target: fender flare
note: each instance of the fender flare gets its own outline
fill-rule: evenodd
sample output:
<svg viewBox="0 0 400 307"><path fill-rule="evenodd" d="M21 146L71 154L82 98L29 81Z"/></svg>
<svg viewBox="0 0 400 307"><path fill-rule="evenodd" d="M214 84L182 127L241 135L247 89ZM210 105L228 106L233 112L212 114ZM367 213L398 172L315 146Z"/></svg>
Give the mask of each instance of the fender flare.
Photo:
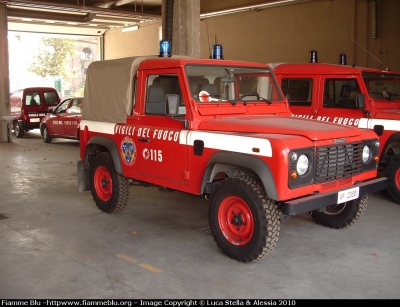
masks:
<svg viewBox="0 0 400 307"><path fill-rule="evenodd" d="M272 199L278 200L278 195L275 181L269 166L261 159L255 156L240 153L230 152L218 152L211 156L209 160L205 171L203 177L201 189L202 193L204 193L206 184L210 182L210 176L212 172L216 165L222 165L220 164L236 166L242 169L248 169L259 177L265 189L267 196Z"/></svg>
<svg viewBox="0 0 400 307"><path fill-rule="evenodd" d="M117 172L122 174L122 168L118 147L115 142L111 139L106 137L99 136L95 136L91 138L87 144L86 148L85 157L85 163L88 163L91 148L95 145L97 146L101 146L107 149L110 153L112 157L115 169Z"/></svg>

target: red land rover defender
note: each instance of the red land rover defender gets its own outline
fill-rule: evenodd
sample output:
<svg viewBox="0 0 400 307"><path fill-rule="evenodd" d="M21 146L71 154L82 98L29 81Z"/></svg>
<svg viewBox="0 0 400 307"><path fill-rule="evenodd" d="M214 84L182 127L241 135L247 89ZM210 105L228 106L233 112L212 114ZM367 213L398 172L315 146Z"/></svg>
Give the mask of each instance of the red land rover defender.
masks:
<svg viewBox="0 0 400 307"><path fill-rule="evenodd" d="M355 222L366 209L368 194L386 188L386 178L377 178L378 136L371 130L363 130L353 127L292 117L286 101L275 79L272 69L266 64L234 61L183 57L154 57L135 57L93 62L88 67L80 128L80 158L78 165L78 183L80 191L91 190L96 205L104 212L113 213L121 211L129 202L130 180L138 184L158 186L161 191L176 190L200 196L209 201L209 220L212 233L217 244L226 255L241 262L253 262L273 251L278 239L281 219L308 212L317 223L333 228L344 228Z"/></svg>
<svg viewBox="0 0 400 307"><path fill-rule="evenodd" d="M353 126L361 128L372 129L377 125L383 126L384 130L379 139L381 146L379 154L379 175L388 177L388 193L396 203L400 205L400 73L392 71L342 65L315 63L295 64L285 63L276 66L275 73L285 95L289 95L289 104L293 116Z"/></svg>
<svg viewBox="0 0 400 307"><path fill-rule="evenodd" d="M24 131L35 129L39 129L41 120L50 111L60 102L60 98L56 89L49 87L33 87L19 90L11 93L10 97L11 115L16 118L13 124L13 129L16 137L21 138L24 136Z"/></svg>

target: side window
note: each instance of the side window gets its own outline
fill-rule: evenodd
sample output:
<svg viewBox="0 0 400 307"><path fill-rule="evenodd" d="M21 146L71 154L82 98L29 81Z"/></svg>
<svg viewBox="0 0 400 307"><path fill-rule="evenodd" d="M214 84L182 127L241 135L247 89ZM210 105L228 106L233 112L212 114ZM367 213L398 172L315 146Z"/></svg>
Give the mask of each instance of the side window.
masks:
<svg viewBox="0 0 400 307"><path fill-rule="evenodd" d="M133 79L132 86L132 114L134 111L134 109L136 105L136 95L137 79L137 75L135 75Z"/></svg>
<svg viewBox="0 0 400 307"><path fill-rule="evenodd" d="M65 113L66 109L67 109L70 102L70 99L68 99L63 102L55 109L54 113L56 114L60 114Z"/></svg>
<svg viewBox="0 0 400 307"><path fill-rule="evenodd" d="M166 96L170 94L174 94L180 96L180 109L179 114L185 114L185 110L184 103L182 97L182 93L177 74L169 74L167 75L149 75L147 81L147 87L146 100L145 113L148 114L165 115L166 101Z"/></svg>
<svg viewBox="0 0 400 307"><path fill-rule="evenodd" d="M82 100L80 99L74 99L70 107L67 111L67 113L81 113L81 108Z"/></svg>
<svg viewBox="0 0 400 307"><path fill-rule="evenodd" d="M305 78L299 79L301 78L282 78L282 90L285 96L289 97L289 102L290 106L305 106L309 107L312 103L312 96L313 80Z"/></svg>
<svg viewBox="0 0 400 307"><path fill-rule="evenodd" d="M324 93L324 107L329 108L337 108L356 109L356 99L357 95L360 91L359 86L357 80L353 78L343 79L332 79L334 78L325 80Z"/></svg>
<svg viewBox="0 0 400 307"><path fill-rule="evenodd" d="M37 106L41 105L40 97L39 92L27 92L26 95L25 104L28 106Z"/></svg>
<svg viewBox="0 0 400 307"><path fill-rule="evenodd" d="M334 85L333 87L334 82L332 81L326 80L324 85L323 100L323 107L326 108L334 108L338 107L338 105L335 100L334 97Z"/></svg>

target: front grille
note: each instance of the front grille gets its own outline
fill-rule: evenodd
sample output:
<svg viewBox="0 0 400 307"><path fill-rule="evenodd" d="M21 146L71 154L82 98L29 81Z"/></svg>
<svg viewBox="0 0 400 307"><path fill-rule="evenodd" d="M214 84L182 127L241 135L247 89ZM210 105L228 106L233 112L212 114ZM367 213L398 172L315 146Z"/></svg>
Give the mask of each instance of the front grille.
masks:
<svg viewBox="0 0 400 307"><path fill-rule="evenodd" d="M316 164L315 183L323 183L338 180L361 173L362 160L361 162L362 154L362 143L350 143L352 144L337 145L321 147L317 148Z"/></svg>

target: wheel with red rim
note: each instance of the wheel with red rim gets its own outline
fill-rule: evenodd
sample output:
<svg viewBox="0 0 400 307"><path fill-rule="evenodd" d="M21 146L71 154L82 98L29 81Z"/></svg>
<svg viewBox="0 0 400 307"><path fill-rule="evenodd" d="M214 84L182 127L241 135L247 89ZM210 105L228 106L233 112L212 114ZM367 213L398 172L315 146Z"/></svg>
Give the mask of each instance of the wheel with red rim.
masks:
<svg viewBox="0 0 400 307"><path fill-rule="evenodd" d="M243 199L236 196L229 196L223 200L221 204L218 212L218 216L219 226L222 232L225 234L226 238L230 243L238 245L243 245L249 242L253 235L254 229L254 223L252 214L250 209Z"/></svg>
<svg viewBox="0 0 400 307"><path fill-rule="evenodd" d="M93 183L94 181L94 188L100 200L104 201L108 201L112 195L112 179L110 173L107 169L107 168L103 166L99 166L95 171L94 176Z"/></svg>
<svg viewBox="0 0 400 307"><path fill-rule="evenodd" d="M365 211L367 206L368 199L368 195L344 203L328 206L325 211L312 211L311 216L317 223L323 226L336 229L340 229L345 228L351 225L358 220Z"/></svg>
<svg viewBox="0 0 400 307"><path fill-rule="evenodd" d="M107 213L115 213L121 211L126 207L129 197L129 188L128 179L115 171L114 164L111 155L107 152L101 152L94 157L91 164L91 175L90 179L92 196L97 206L103 211Z"/></svg>
<svg viewBox="0 0 400 307"><path fill-rule="evenodd" d="M400 204L400 155L395 155L397 156L393 156L387 166L386 171L386 176L388 179L388 186L387 190L392 199L398 204Z"/></svg>
<svg viewBox="0 0 400 307"><path fill-rule="evenodd" d="M400 190L400 168L396 170L394 177L394 182L396 186L396 189L399 190Z"/></svg>
<svg viewBox="0 0 400 307"><path fill-rule="evenodd" d="M224 178L217 184L210 201L209 214L210 226L215 240L218 246L225 254L231 258L241 262L252 262L261 259L272 251L275 247L279 237L280 223L279 213L274 201L266 197L265 192L260 181L253 177L242 177Z"/></svg>

